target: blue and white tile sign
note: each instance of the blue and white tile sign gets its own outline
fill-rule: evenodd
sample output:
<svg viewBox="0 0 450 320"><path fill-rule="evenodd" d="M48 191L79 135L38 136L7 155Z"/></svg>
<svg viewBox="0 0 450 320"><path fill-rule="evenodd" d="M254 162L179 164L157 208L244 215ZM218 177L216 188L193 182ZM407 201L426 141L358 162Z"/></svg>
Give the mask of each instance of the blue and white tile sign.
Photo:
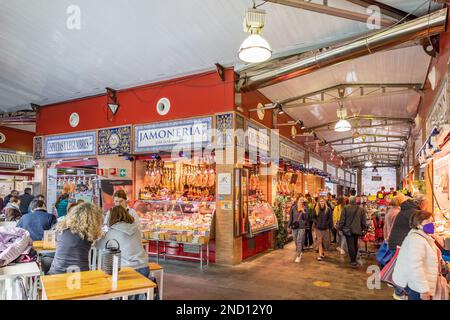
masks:
<svg viewBox="0 0 450 320"><path fill-rule="evenodd" d="M92 156L96 155L96 132L86 132L82 133L64 135L45 137L45 158L64 158L69 157L88 156Z"/></svg>
<svg viewBox="0 0 450 320"><path fill-rule="evenodd" d="M168 122L154 124L134 126L134 153L150 152L169 151L174 147L197 145L208 146L212 141L212 117L204 117L206 118L201 118Z"/></svg>

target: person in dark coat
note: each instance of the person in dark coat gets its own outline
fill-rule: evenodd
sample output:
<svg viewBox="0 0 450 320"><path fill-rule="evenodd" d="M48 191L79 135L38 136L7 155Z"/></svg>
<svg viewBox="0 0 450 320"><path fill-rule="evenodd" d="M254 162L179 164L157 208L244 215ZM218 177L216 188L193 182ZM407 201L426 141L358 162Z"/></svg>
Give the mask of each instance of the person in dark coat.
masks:
<svg viewBox="0 0 450 320"><path fill-rule="evenodd" d="M301 260L304 242L305 235L305 231L308 217L307 214L307 209L305 205L305 199L301 196L299 196L296 201L292 206L290 210L290 218L287 227L291 229L293 235L294 241L296 248L296 257L294 262L299 263Z"/></svg>
<svg viewBox="0 0 450 320"><path fill-rule="evenodd" d="M38 241L43 240L44 235L44 231L50 230L57 221L55 216L46 212L45 203L41 200L33 200L31 204L32 210L31 212L23 216L16 226L24 229L28 231L33 241Z"/></svg>
<svg viewBox="0 0 450 320"><path fill-rule="evenodd" d="M342 211L339 223L339 229L344 235L346 239L348 249L348 253L350 258L350 262L352 266L357 266L357 262L356 260L358 252L358 239L367 229L367 224L365 210L358 205L356 197L351 197L349 201L349 205L344 207L343 211Z"/></svg>
<svg viewBox="0 0 450 320"><path fill-rule="evenodd" d="M400 247L404 240L411 229L410 224L410 217L416 212L427 209L427 202L426 197L422 194L416 194L413 199L409 199L403 202L400 206L400 211L397 216L392 227L389 237L388 242L389 248L394 254L398 245Z"/></svg>
<svg viewBox="0 0 450 320"><path fill-rule="evenodd" d="M31 194L31 188L25 188L24 190L24 194L23 194L19 197L20 201L20 210L22 214L25 214L29 212L29 207L31 203L34 198Z"/></svg>
<svg viewBox="0 0 450 320"><path fill-rule="evenodd" d="M330 233L333 225L333 221L331 208L326 205L326 199L320 198L317 205L316 204L315 212L313 216L313 222L317 239L317 242L319 253L318 261L322 261L325 256L325 251L329 248L331 237Z"/></svg>

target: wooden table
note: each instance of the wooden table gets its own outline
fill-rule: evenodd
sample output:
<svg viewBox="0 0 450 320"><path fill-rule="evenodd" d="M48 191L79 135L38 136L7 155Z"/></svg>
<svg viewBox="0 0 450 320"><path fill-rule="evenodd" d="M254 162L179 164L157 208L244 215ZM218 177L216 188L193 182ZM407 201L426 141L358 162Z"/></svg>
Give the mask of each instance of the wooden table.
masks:
<svg viewBox="0 0 450 320"><path fill-rule="evenodd" d="M6 297L7 300L11 300L13 296L13 282L16 277L22 277L26 278L25 285L28 292L28 299L33 300L37 300L37 281L35 281L40 274L40 270L36 262L31 262L29 263L22 263L11 265L6 266L0 268L0 281L4 281L5 285ZM1 297L4 294L0 294Z"/></svg>
<svg viewBox="0 0 450 320"><path fill-rule="evenodd" d="M119 274L116 288L113 288L112 280L112 276L107 274L100 270L61 274L55 275L41 276L42 286L42 300L55 300L108 299L122 297L126 300L131 295L141 294L146 293L148 300L153 300L154 289L156 284L129 267L123 267Z"/></svg>
<svg viewBox="0 0 450 320"><path fill-rule="evenodd" d="M38 254L53 252L55 252L56 248L57 247L48 248L44 249L43 246L43 241L33 241L33 249L37 251Z"/></svg>

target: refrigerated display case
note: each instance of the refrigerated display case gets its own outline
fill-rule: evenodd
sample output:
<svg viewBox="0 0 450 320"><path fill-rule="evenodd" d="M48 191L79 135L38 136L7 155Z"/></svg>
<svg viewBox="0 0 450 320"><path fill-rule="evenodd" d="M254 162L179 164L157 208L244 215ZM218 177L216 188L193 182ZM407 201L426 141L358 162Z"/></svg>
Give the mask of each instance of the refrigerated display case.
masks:
<svg viewBox="0 0 450 320"><path fill-rule="evenodd" d="M251 205L249 213L249 221L250 229L249 236L252 237L256 234L275 229L278 229L278 222L275 214L271 206L266 202L259 202Z"/></svg>
<svg viewBox="0 0 450 320"><path fill-rule="evenodd" d="M214 239L214 226L215 202L167 201L138 200L133 207L141 218L141 228L144 238L150 240L168 240L177 242L200 243L208 243L210 239Z"/></svg>

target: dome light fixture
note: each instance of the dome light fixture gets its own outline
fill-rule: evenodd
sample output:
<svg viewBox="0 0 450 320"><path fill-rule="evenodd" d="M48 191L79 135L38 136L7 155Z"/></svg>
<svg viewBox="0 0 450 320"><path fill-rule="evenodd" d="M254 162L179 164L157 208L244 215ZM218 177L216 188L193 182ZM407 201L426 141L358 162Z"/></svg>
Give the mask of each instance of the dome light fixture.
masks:
<svg viewBox="0 0 450 320"><path fill-rule="evenodd" d="M261 35L262 30L265 24L265 17L266 13L265 10L257 9L254 7L247 10L245 19L243 23L244 31L250 34L242 43L239 49L238 56L241 61L248 63L258 63L270 59L272 54L272 50L269 44Z"/></svg>
<svg viewBox="0 0 450 320"><path fill-rule="evenodd" d="M373 165L373 164L371 160L367 160L365 163L365 167L372 167Z"/></svg>
<svg viewBox="0 0 450 320"><path fill-rule="evenodd" d="M350 123L346 120L340 120L336 123L334 131L335 130L337 132L345 132L350 131L352 127Z"/></svg>
<svg viewBox="0 0 450 320"><path fill-rule="evenodd" d="M338 119L340 119L336 124L334 130L337 132L346 132L351 130L352 128L351 124L346 120L345 119L347 116L347 110L341 105L340 109L337 110L337 115Z"/></svg>

